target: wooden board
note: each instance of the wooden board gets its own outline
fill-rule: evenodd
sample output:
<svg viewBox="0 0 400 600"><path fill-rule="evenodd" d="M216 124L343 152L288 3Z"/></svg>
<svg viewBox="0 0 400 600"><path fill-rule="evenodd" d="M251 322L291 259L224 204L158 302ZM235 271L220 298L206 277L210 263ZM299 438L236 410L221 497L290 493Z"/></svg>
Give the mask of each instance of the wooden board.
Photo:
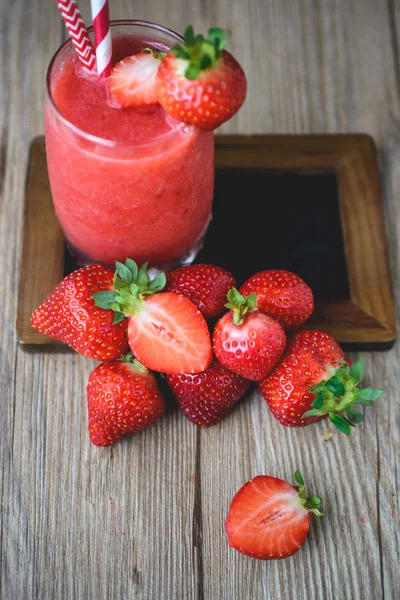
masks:
<svg viewBox="0 0 400 600"><path fill-rule="evenodd" d="M378 168L375 147L372 139L367 135L284 136L216 136L216 173L227 171L246 173L249 178L261 172L306 173L312 178L318 173L331 172L335 174L346 273L348 280L348 297L325 298L316 302L316 309L306 327L321 329L333 335L338 342L353 348L388 348L393 344L397 331L397 326L387 253L386 233L384 227ZM27 179L20 282L17 317L17 332L20 343L37 344L50 344L55 342L35 331L30 324L31 312L44 300L62 278L64 271L65 246L61 230L55 217L48 180L43 137L32 141ZM244 217L241 198L234 204L234 193L222 189L213 202L223 206L221 222L211 224L217 229L213 236L206 237L205 250L198 259L216 262L224 230L231 231L235 217L238 225L237 239L240 239L240 254L229 263L218 261L221 265L232 270L236 276L239 261L248 266L249 271L244 271L242 280L254 273L254 256L260 254L264 243L260 236L254 236L250 223L266 211L273 222L274 199L265 207L265 200L247 198L248 226L242 226ZM298 200L302 205L299 228L310 218L308 211L315 211L315 205L309 207L304 193ZM284 226L277 222L272 226L281 230L280 244L285 247ZM316 211L323 212L325 199L322 197ZM277 268L278 255L272 258L270 268ZM305 261L310 260L309 254L305 254ZM275 249L279 254L279 242Z"/></svg>

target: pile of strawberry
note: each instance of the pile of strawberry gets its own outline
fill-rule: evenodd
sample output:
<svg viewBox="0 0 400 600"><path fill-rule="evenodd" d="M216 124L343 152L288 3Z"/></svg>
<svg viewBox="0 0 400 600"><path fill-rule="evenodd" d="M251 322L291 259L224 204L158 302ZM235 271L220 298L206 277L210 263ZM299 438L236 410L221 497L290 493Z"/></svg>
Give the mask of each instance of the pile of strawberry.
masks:
<svg viewBox="0 0 400 600"><path fill-rule="evenodd" d="M32 316L32 325L41 332L68 345L81 354L102 362L90 375L87 390L90 440L97 446L110 446L123 437L153 424L164 413L164 400L154 372L164 373L183 413L193 423L207 427L221 420L247 391L252 382L256 382L273 414L280 423L292 427L301 427L327 417L344 433L363 420L363 415L354 405L370 405L383 394L382 390L357 387L363 376L362 359L351 365L340 347L331 336L321 331L293 331L309 319L314 307L313 295L306 283L295 274L280 270L263 271L252 276L237 291L234 276L224 269L211 265L190 265L150 279L146 263L139 268L133 260L128 259L124 264L117 262L115 272L96 264L78 270L65 278ZM317 496L306 496L303 477L296 471L295 478L298 485L292 486L280 479L264 475L247 482L234 497L225 524L229 544L238 551L256 558L268 559L289 557L300 548L307 535L311 512L320 516L321 501Z"/></svg>
<svg viewBox="0 0 400 600"><path fill-rule="evenodd" d="M357 387L363 376L362 359L351 365L340 347L330 335L318 330L292 332L309 318L314 308L313 293L303 280L293 273L281 270L264 271L251 277L237 290L234 275L220 267L203 264L182 267L165 274L161 272L151 279L146 264L139 267L129 258L124 264L117 262L115 273L98 263L79 269L65 278L32 316L32 325L41 332L68 345L81 354L101 362L90 375L87 390L90 440L97 446L110 446L123 437L153 424L164 413L164 399L159 387L156 373L163 373L184 415L195 424L207 427L219 422L246 393L252 382L256 382L272 413L281 424L293 427L301 427L327 417L346 435L364 416L354 405L370 405L383 394L382 390ZM300 548L308 533L310 512L321 516L321 499L306 494L302 476L296 471L296 486L269 476L260 476L246 483L233 499L225 525L229 543L234 549L253 557L267 559L289 557Z"/></svg>
<svg viewBox="0 0 400 600"><path fill-rule="evenodd" d="M125 264L116 262L116 272L96 264L77 270L63 280L45 302L32 315L32 325L41 332L67 344L83 355L102 362L90 375L88 389L89 427L90 438L97 446L109 446L125 435L147 427L163 414L164 403L154 372L163 373L184 415L196 425L210 426L220 421L248 390L253 381L257 383L275 418L284 425L298 427L307 425L328 416L334 425L348 435L351 427L362 421L364 415L354 407L358 404L370 404L382 394L381 390L357 388L364 373L361 359L352 366L334 339L321 331L300 331L287 337L290 331L302 325L312 313L314 305L312 291L296 274L280 270L264 271L251 277L237 290L233 274L212 264L186 266L150 279L146 264L140 268L129 258Z"/></svg>

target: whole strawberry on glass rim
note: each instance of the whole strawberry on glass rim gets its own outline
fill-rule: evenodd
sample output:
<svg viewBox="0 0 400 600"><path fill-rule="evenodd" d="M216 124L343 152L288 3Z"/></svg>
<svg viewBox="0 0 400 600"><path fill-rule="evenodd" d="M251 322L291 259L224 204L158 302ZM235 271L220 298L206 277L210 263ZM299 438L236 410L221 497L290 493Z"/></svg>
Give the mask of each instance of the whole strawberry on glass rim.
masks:
<svg viewBox="0 0 400 600"><path fill-rule="evenodd" d="M166 373L197 373L206 369L212 360L211 340L206 321L195 305L185 296L171 292L161 292L166 282L166 277L163 271L150 281L146 263L139 268L133 260L127 259L125 264L117 261L112 290L98 292L92 296L97 307L115 312L114 323L127 321L127 332L129 347L140 363L151 370Z"/></svg>
<svg viewBox="0 0 400 600"><path fill-rule="evenodd" d="M274 416L281 424L291 427L303 427L327 417L342 432L349 435L352 427L364 420L363 414L355 406L373 405L374 400L379 399L384 391L380 389L368 388L360 389L358 386L364 375L364 365L361 359L351 365L341 348L331 336L318 330L300 331L290 339L282 359L275 368L260 384L260 390Z"/></svg>
<svg viewBox="0 0 400 600"><path fill-rule="evenodd" d="M188 26L184 35L184 44L176 44L162 60L157 72L156 83L158 101L163 107L165 111L178 120L193 124L200 128L212 130L218 127L233 116L239 109L245 100L247 85L245 75L240 65L231 54L224 49L226 44L226 35L223 29L217 28L210 29L206 40L203 35L195 35L192 26Z"/></svg>
<svg viewBox="0 0 400 600"><path fill-rule="evenodd" d="M156 377L128 353L122 360L102 363L90 374L87 389L89 427L89 433L92 443L98 446L110 446L123 437L145 428L155 422L164 413L164 399L159 389Z"/></svg>
<svg viewBox="0 0 400 600"><path fill-rule="evenodd" d="M265 475L258 476L247 482L236 494L231 503L225 525L229 545L236 550L251 557L264 560L288 558L300 549L306 538L310 524L310 512L319 517L325 514L320 511L322 500L315 496L307 496L304 481L302 476L297 470L294 475L297 485L293 486L281 479Z"/></svg>
<svg viewBox="0 0 400 600"><path fill-rule="evenodd" d="M257 310L257 303L256 294L251 294L245 298L234 287L227 294L228 302L225 306L230 310L217 323L213 332L213 347L215 355L224 366L235 373L253 381L258 381L262 379L271 371L283 354L286 342L286 335L280 324Z"/></svg>

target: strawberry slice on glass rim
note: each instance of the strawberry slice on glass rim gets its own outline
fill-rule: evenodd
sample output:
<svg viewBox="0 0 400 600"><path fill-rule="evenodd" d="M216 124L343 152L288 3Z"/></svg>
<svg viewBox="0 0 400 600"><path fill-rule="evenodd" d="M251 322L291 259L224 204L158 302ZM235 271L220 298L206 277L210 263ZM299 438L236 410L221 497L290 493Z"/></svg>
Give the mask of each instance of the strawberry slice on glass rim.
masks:
<svg viewBox="0 0 400 600"><path fill-rule="evenodd" d="M117 101L121 108L153 104L158 102L156 90L156 77L160 62L166 53L159 50L145 48L141 53L126 57L115 65L111 73L109 81L110 91L112 98Z"/></svg>

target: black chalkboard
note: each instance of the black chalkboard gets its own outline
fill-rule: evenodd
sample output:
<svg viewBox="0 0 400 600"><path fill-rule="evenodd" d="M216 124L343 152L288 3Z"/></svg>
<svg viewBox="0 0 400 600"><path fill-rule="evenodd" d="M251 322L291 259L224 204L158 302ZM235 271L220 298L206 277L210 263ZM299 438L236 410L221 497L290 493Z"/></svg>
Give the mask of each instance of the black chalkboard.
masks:
<svg viewBox="0 0 400 600"><path fill-rule="evenodd" d="M334 172L326 173L317 172L281 173L265 170L241 169L217 169L212 219L205 240L204 246L195 262L211 263L222 266L233 272L239 285L252 274L262 270L277 268L293 271L307 282L318 300L340 300L350 298L350 293L339 211L337 176Z"/></svg>

